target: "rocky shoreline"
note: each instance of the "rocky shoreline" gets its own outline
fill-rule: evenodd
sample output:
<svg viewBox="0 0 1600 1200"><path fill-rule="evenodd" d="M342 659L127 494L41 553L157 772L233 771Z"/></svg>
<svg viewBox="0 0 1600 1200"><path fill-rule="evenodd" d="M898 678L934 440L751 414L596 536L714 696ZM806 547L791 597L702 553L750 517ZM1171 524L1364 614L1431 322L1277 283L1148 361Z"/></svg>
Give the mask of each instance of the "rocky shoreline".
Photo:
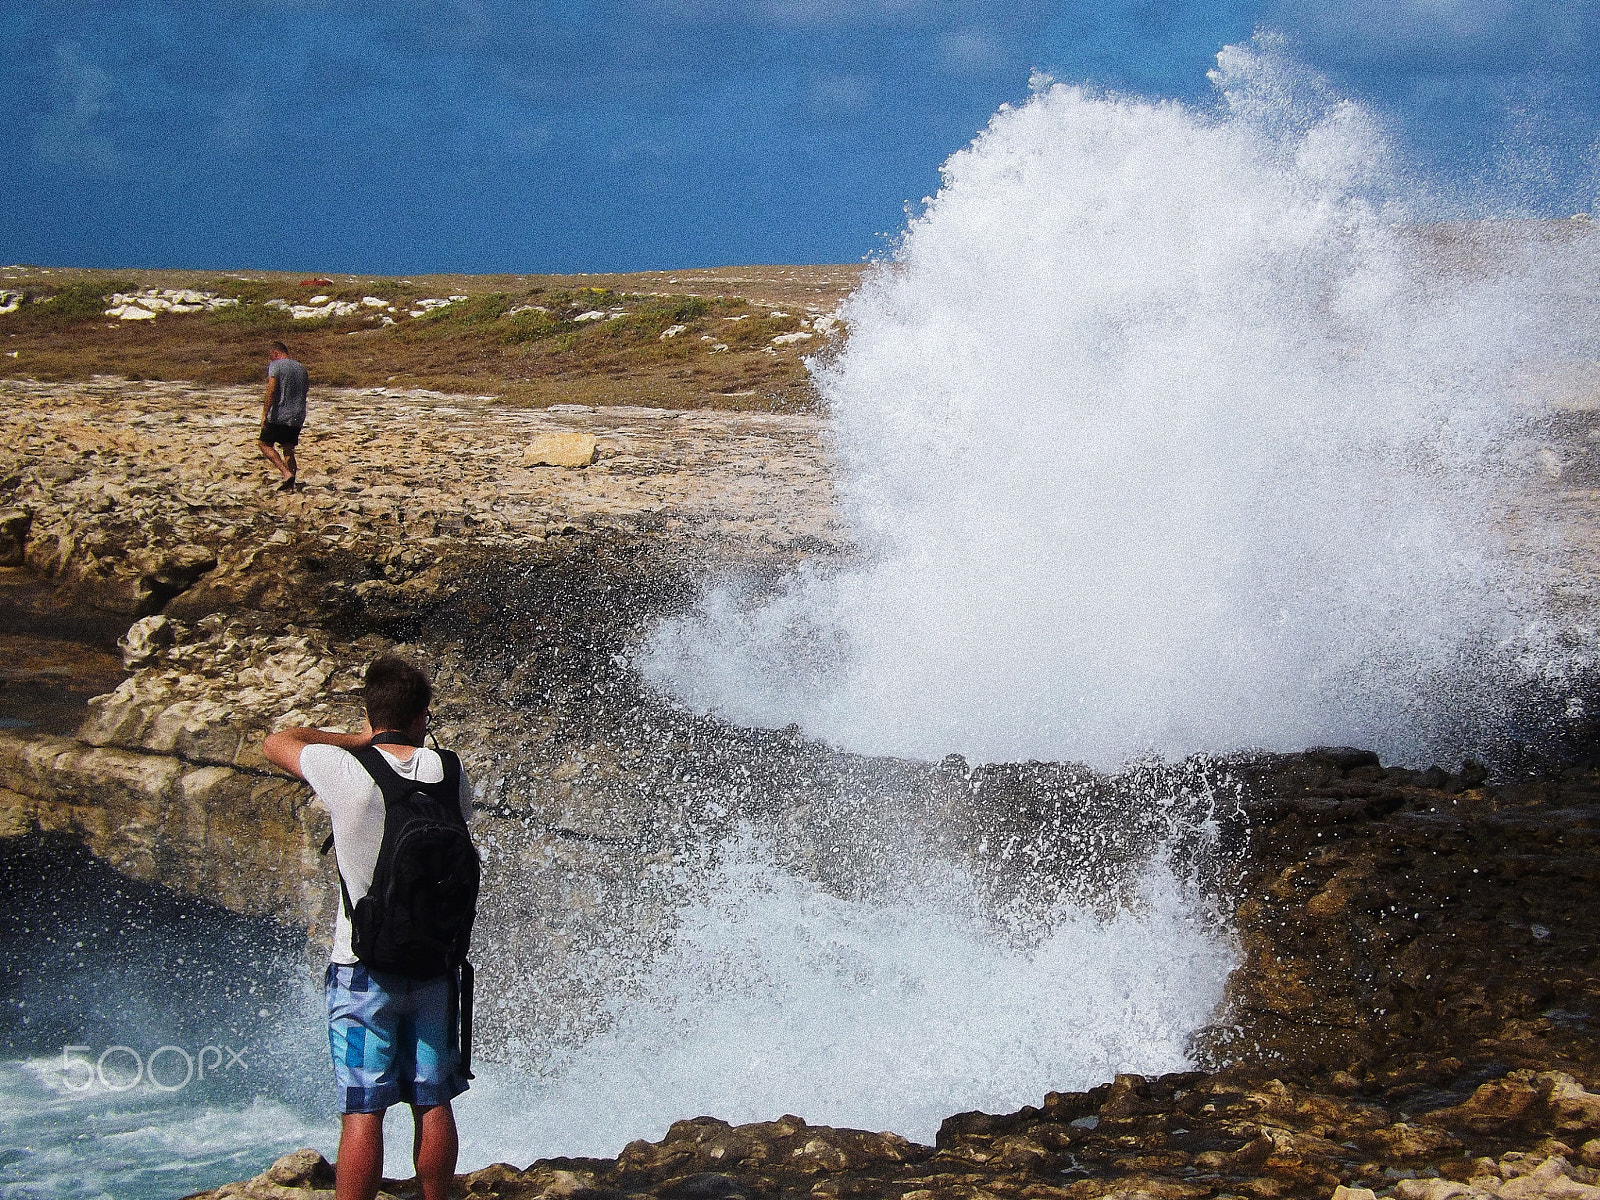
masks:
<svg viewBox="0 0 1600 1200"><path fill-rule="evenodd" d="M375 390L325 394L302 449L303 490L280 496L252 456L256 390L102 379L86 385L0 381L0 573L11 613L1 627L0 835L69 834L125 874L309 929L313 948L331 917L328 864L314 853L326 830L302 786L273 774L259 756L260 737L277 723L343 724L357 718L356 679L374 652L396 645L427 663L439 682L439 738L461 749L475 779L487 871L485 923L508 931L486 954L483 975L568 980L567 960L626 961L660 944L672 917L661 874L749 820L785 829L794 863L841 895L866 885L872 855L903 834L968 863L996 897L1041 894L1079 871L1072 832L1090 823L1109 831L1094 884L1110 895L1165 827L1138 799L1149 779L1099 776L1069 765L926 764L840 754L789 731L740 730L679 709L641 686L625 655L649 622L686 604L707 575L762 581L802 560L847 557L817 417L623 408L520 410L473 398ZM1194 1043L1198 1072L1044 1097L1016 1114L951 1116L930 1148L891 1135L822 1129L793 1117L736 1129L704 1116L607 1160L555 1160L464 1175L466 1195L694 1198L767 1195L1056 1198L1326 1197L1340 1186L1420 1200L1482 1195L1600 1200L1599 1084L1600 773L1581 763L1498 780L1475 765L1393 771L1358 750L1176 764L1161 785L1183 804L1211 804L1220 846L1208 860L1241 950L1223 1014ZM312 1196L330 1187L325 1164L305 1153L213 1195ZM602 889L629 894L632 928L607 941L584 918ZM535 1003L570 1007L583 983L557 983ZM1595 495L1564 495L1568 518L1586 523Z"/></svg>
<svg viewBox="0 0 1600 1200"><path fill-rule="evenodd" d="M1268 1200L1294 1196L1330 1196L1337 1200L1372 1200L1379 1192L1404 1200L1532 1200L1544 1197L1593 1200L1600 1187L1600 1098L1560 1072L1519 1071L1477 1087L1464 1101L1415 1116L1363 1097L1333 1096L1236 1071L1143 1077L1126 1074L1086 1093L1048 1093L1037 1106L998 1116L975 1112L953 1115L942 1124L934 1146L917 1145L891 1133L812 1127L796 1116L736 1127L709 1117L676 1122L660 1142L635 1141L613 1159L550 1159L521 1170L500 1163L458 1178L463 1196L700 1200L770 1196L863 1197L929 1200L1019 1197L1023 1200L1195 1200L1226 1195ZM281 1159L255 1179L199 1195L272 1200L331 1195L332 1169L315 1151L303 1151ZM383 1193L408 1200L419 1194L403 1181L387 1181Z"/></svg>

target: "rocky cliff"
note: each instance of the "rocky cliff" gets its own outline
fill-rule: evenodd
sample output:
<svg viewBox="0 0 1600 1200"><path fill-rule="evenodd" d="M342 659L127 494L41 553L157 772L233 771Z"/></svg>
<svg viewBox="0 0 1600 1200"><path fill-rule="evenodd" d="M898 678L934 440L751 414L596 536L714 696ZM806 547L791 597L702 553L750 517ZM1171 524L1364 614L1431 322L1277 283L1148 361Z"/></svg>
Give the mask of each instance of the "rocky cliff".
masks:
<svg viewBox="0 0 1600 1200"><path fill-rule="evenodd" d="M464 753L488 821L537 809L540 833L561 854L619 834L639 846L641 788L616 785L619 769L593 741L590 694L633 628L684 588L685 572L725 558L792 560L836 539L814 418L633 409L523 411L437 395L358 393L323 395L301 447L301 489L278 494L253 456L255 391L109 381L86 386L7 384L0 469L0 521L13 617L0 636L34 650L35 665L7 673L4 715L29 727L0 732L0 821L11 834L31 828L74 833L129 875L204 894L238 910L324 926L320 816L307 808L304 789L270 772L258 751L262 736L278 724L359 721L358 674L376 652L399 643L430 665L441 687L436 732ZM88 644L118 628L126 675L77 713L50 702L85 676L112 683L80 663Z"/></svg>

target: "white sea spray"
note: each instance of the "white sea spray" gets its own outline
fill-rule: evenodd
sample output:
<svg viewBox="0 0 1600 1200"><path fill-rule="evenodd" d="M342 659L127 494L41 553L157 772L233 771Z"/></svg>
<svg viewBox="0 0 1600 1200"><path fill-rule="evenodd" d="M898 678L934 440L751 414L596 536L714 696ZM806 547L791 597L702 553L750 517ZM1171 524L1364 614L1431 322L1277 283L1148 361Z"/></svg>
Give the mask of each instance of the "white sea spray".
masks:
<svg viewBox="0 0 1600 1200"><path fill-rule="evenodd" d="M1562 673L1527 564L1508 553L1503 516L1520 394L1530 367L1594 353L1554 301L1595 257L1593 245L1529 246L1466 270L1413 225L1378 121L1284 59L1270 40L1220 54L1215 111L1047 83L946 164L943 187L845 309L851 338L839 358L816 365L860 563L832 570L798 570L774 591L715 587L691 615L663 622L639 658L647 677L692 706L742 724L789 725L851 750L935 758L955 750L979 761L1074 760L1110 767L1140 756L1354 743L1406 762L1462 754L1506 732L1517 687Z"/></svg>
<svg viewBox="0 0 1600 1200"><path fill-rule="evenodd" d="M942 1117L965 1110L1011 1111L1049 1091L1093 1086L1119 1072L1161 1073L1190 1066L1188 1036L1214 1015L1234 956L1230 938L1186 885L1157 863L1142 873L1129 904L1107 915L1078 900L1031 916L1029 936L1009 938L976 910L974 883L957 870L933 871L924 888L875 900L843 899L777 864L770 843L748 831L723 848L716 868L684 903L671 944L630 987L610 998L605 1031L539 1063L485 1066L477 1099L463 1102L466 1154L487 1161L517 1144L520 1153L614 1155L633 1137L659 1139L673 1120L705 1113L736 1123L799 1114L812 1123L891 1130L930 1143Z"/></svg>

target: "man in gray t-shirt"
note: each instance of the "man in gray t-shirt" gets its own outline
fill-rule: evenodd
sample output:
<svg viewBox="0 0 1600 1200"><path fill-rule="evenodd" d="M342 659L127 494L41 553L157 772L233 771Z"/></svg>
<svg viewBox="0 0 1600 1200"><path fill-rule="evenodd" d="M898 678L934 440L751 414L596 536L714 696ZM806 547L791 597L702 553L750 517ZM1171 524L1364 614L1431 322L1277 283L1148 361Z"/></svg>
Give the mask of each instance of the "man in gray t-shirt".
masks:
<svg viewBox="0 0 1600 1200"><path fill-rule="evenodd" d="M279 491L293 491L296 483L297 465L295 452L306 413L306 399L309 388L308 375L303 365L289 356L288 348L281 342L274 341L269 351L268 379L263 406L260 445L261 453L282 475ZM283 448L281 456L274 446Z"/></svg>

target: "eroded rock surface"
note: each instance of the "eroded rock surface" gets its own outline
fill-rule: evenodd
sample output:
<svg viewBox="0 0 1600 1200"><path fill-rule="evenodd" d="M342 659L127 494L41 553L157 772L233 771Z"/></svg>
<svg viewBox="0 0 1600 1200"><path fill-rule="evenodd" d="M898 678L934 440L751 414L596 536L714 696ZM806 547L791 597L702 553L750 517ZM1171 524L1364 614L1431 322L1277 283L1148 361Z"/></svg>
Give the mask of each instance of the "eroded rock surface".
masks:
<svg viewBox="0 0 1600 1200"><path fill-rule="evenodd" d="M73 738L0 728L0 822L13 833L30 827L73 833L129 874L218 898L233 907L326 928L325 864L312 853L324 826L300 787L272 774L258 752L262 736L282 724L357 725L362 711L353 693L367 661L398 643L428 664L441 686L435 731L463 753L487 809L516 817L518 860L572 857L594 871L594 846L624 840L639 850L641 823L662 825L672 813L641 817L641 790L617 785L616 753L591 746L587 698L631 632L708 562L774 556L782 562L838 544L815 417L628 409L523 410L440 394L317 391L301 450L300 490L279 494L253 446L260 401L255 390L103 380L85 386L0 382L0 560L26 562L30 629L57 623L117 628L127 676L91 703ZM240 858L254 867L220 888L213 862ZM536 807L538 831L522 820Z"/></svg>
<svg viewBox="0 0 1600 1200"><path fill-rule="evenodd" d="M613 1159L542 1159L522 1170L500 1163L458 1178L463 1195L488 1197L693 1200L722 1197L884 1197L890 1200L980 1200L984 1197L1018 1197L1022 1200L1207 1200L1212 1197L1367 1199L1380 1190L1400 1200L1595 1200L1600 1196L1600 1098L1563 1073L1520 1070L1481 1085L1461 1103L1406 1113L1385 1099L1327 1094L1237 1069L1210 1075L1189 1072L1152 1079L1127 1074L1085 1093L1048 1093L1040 1103L1003 1116L968 1112L945 1119L933 1147L913 1144L893 1134L815 1127L794 1116L736 1127L710 1117L676 1122L660 1142L632 1142ZM291 1196L331 1196L332 1169L313 1151L283 1157L259 1177L205 1195L265 1200ZM417 1194L409 1182L388 1180L384 1191L405 1198Z"/></svg>

